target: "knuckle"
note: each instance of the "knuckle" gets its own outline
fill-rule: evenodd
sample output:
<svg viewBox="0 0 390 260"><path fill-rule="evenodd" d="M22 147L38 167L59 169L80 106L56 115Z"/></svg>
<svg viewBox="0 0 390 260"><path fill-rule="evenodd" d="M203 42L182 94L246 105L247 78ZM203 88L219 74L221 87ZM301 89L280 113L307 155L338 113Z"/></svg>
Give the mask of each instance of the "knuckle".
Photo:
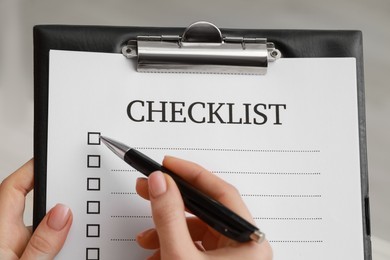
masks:
<svg viewBox="0 0 390 260"><path fill-rule="evenodd" d="M229 200L234 198L241 197L239 190L233 185L229 183L226 183L225 187L219 192L221 193L217 195L218 199L222 200L226 199Z"/></svg>
<svg viewBox="0 0 390 260"><path fill-rule="evenodd" d="M8 177L2 180L0 184L0 190L2 190L9 186L10 184L9 175Z"/></svg>
<svg viewBox="0 0 390 260"><path fill-rule="evenodd" d="M237 187L229 183L228 183L226 188L226 192L236 195L240 195L240 193Z"/></svg>
<svg viewBox="0 0 390 260"><path fill-rule="evenodd" d="M182 214L184 215L184 209L180 210L177 209L176 206L172 205L168 204L170 205L165 205L157 206L153 212L154 219L159 222L159 223L164 225L168 225L172 223L174 224L178 217Z"/></svg>
<svg viewBox="0 0 390 260"><path fill-rule="evenodd" d="M10 193L17 192L22 194L25 195L30 191L27 189L14 178L16 177L12 175L10 175L4 179L2 181L0 184L0 192L3 193Z"/></svg>
<svg viewBox="0 0 390 260"><path fill-rule="evenodd" d="M51 244L48 239L43 236L39 234L35 234L31 237L30 244L32 251L34 251L34 255L48 255L51 253L52 249L53 246Z"/></svg>
<svg viewBox="0 0 390 260"><path fill-rule="evenodd" d="M9 196L14 194L13 189L13 184L12 180L9 176L3 180L2 181L0 185L0 192L1 196L11 197L13 196Z"/></svg>
<svg viewBox="0 0 390 260"><path fill-rule="evenodd" d="M195 168L194 171L195 172L192 182L191 180L192 184L196 185L200 185L202 182L203 177L208 174L210 173L205 169L199 166L200 167Z"/></svg>

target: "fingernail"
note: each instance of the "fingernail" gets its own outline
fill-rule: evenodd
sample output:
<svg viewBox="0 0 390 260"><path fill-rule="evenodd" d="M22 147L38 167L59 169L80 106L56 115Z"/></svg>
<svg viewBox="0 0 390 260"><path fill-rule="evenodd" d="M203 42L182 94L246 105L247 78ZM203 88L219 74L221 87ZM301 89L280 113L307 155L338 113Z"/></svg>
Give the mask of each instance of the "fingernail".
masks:
<svg viewBox="0 0 390 260"><path fill-rule="evenodd" d="M154 233L155 231L155 229L151 228L153 229L149 229L142 232L137 235L137 238L140 239L141 239L148 236L150 234Z"/></svg>
<svg viewBox="0 0 390 260"><path fill-rule="evenodd" d="M70 209L66 206L62 204L57 204L50 212L50 214L48 218L47 225L51 228L58 231L62 230L65 226L69 219L71 214Z"/></svg>
<svg viewBox="0 0 390 260"><path fill-rule="evenodd" d="M159 171L158 171L151 174L148 179L149 189L150 195L155 198L165 193L167 189L167 186L165 177L163 173Z"/></svg>
<svg viewBox="0 0 390 260"><path fill-rule="evenodd" d="M136 184L137 184L145 180L147 180L147 178L142 177L138 177L136 180Z"/></svg>
<svg viewBox="0 0 390 260"><path fill-rule="evenodd" d="M197 249L204 252L206 251L204 247L203 246L201 241L194 241L194 244Z"/></svg>

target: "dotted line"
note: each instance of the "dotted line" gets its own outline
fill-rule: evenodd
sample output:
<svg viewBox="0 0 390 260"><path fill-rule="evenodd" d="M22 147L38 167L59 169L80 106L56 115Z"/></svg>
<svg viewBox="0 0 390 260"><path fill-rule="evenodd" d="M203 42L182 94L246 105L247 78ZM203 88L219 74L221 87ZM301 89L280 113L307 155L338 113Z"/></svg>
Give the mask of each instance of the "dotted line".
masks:
<svg viewBox="0 0 390 260"><path fill-rule="evenodd" d="M325 241L321 240L271 240L268 242L273 243L322 243ZM134 238L113 238L109 240L113 242L136 242L136 239Z"/></svg>
<svg viewBox="0 0 390 260"><path fill-rule="evenodd" d="M240 171L212 171L212 173L217 174L227 174L246 175L321 175L321 173L319 172L260 172ZM138 172L137 170L131 169L111 169L111 172Z"/></svg>
<svg viewBox="0 0 390 260"><path fill-rule="evenodd" d="M300 195L302 194L241 194L242 197L282 197L301 198L320 198L323 196L321 195L313 194L315 195L306 194ZM109 194L114 195L137 195L137 193L135 192L112 192Z"/></svg>
<svg viewBox="0 0 390 260"><path fill-rule="evenodd" d="M185 71L167 71L169 70L164 71L154 70L156 71L150 70L146 71L139 71L142 73L164 74L204 74L208 75L211 74L234 75L259 75L255 73L237 72L217 72L199 71L189 71L191 70Z"/></svg>
<svg viewBox="0 0 390 260"><path fill-rule="evenodd" d="M131 169L111 169L111 172L139 172L137 170Z"/></svg>
<svg viewBox="0 0 390 260"><path fill-rule="evenodd" d="M110 241L115 242L136 242L136 239L134 238L125 239L113 238L114 239L110 239Z"/></svg>
<svg viewBox="0 0 390 260"><path fill-rule="evenodd" d="M228 152L251 152L272 153L319 153L320 151L321 150L312 149L314 150L297 149L246 149L224 148L203 148L171 147L134 147L135 149L140 150L164 150L185 151L207 151Z"/></svg>
<svg viewBox="0 0 390 260"><path fill-rule="evenodd" d="M248 175L321 175L321 173L319 172L259 172L241 171L213 171L213 173L218 174L229 174Z"/></svg>
<svg viewBox="0 0 390 260"><path fill-rule="evenodd" d="M320 195L294 195L274 194L241 194L242 197L286 197L303 198L319 198L322 196Z"/></svg>
<svg viewBox="0 0 390 260"><path fill-rule="evenodd" d="M153 217L149 215L139 216L123 215L112 215L111 218L125 218L140 219L150 219Z"/></svg>
<svg viewBox="0 0 390 260"><path fill-rule="evenodd" d="M319 172L261 172L241 171L212 171L212 173L217 174L228 174L247 175L321 175L321 173ZM138 172L137 170L131 169L111 169L111 172Z"/></svg>
<svg viewBox="0 0 390 260"><path fill-rule="evenodd" d="M254 217L255 220L291 220L304 221L317 220L321 220L324 218L320 217Z"/></svg>
<svg viewBox="0 0 390 260"><path fill-rule="evenodd" d="M322 243L325 241L321 240L271 240L268 242L273 243Z"/></svg>
<svg viewBox="0 0 390 260"><path fill-rule="evenodd" d="M255 220L295 220L299 221L304 220L304 221L311 220L323 220L323 218L321 217L254 217ZM125 218L144 219L150 219L153 217L150 215L140 215L136 216L130 215L112 215L111 218Z"/></svg>
<svg viewBox="0 0 390 260"><path fill-rule="evenodd" d="M111 195L137 195L137 193L135 192L111 192Z"/></svg>

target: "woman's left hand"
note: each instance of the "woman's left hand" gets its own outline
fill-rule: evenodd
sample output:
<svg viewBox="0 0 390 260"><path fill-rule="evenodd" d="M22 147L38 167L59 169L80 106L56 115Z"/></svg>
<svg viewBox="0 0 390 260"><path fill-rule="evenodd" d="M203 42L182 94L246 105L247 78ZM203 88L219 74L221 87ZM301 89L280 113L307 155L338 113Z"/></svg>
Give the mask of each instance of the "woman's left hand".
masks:
<svg viewBox="0 0 390 260"><path fill-rule="evenodd" d="M33 160L30 160L18 170L3 180L0 186L0 259L20 259L25 260L30 259L51 260L58 254L64 243L72 223L73 216L69 208L59 203L49 211L36 229L33 234L30 228L25 226L23 219L23 215L25 206L25 197L33 188Z"/></svg>

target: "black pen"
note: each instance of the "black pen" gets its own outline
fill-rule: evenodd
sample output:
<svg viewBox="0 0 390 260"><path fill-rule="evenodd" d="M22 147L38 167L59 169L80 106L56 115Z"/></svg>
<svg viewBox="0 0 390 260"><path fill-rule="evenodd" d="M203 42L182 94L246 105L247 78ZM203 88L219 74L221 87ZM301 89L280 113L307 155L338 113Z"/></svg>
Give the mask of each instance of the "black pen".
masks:
<svg viewBox="0 0 390 260"><path fill-rule="evenodd" d="M124 144L106 137L101 136L100 138L107 147L127 163L140 172L147 176L148 176L155 171L160 171L169 175L170 175L177 185L181 193L185 205L188 210L216 230L227 237L239 242L255 241L260 243L265 238L265 234L261 232L258 228L247 221L217 201L213 199L196 189L173 172L154 161L150 158L135 149Z"/></svg>

